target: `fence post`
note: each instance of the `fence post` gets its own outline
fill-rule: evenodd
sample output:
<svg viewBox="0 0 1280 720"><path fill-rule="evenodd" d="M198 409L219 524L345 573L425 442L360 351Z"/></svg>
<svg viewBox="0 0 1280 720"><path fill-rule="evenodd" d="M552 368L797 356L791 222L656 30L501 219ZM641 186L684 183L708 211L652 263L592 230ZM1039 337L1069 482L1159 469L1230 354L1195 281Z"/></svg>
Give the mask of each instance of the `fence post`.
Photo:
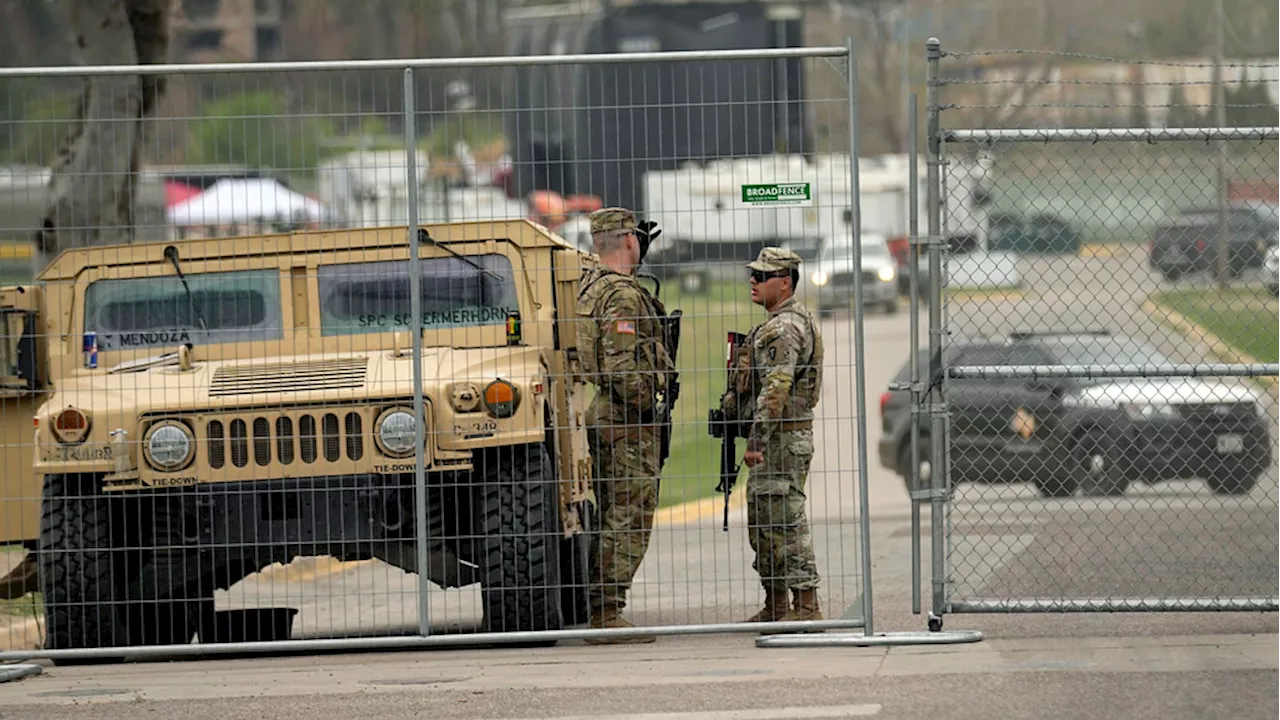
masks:
<svg viewBox="0 0 1280 720"><path fill-rule="evenodd" d="M424 636L429 635L430 614L429 610L428 547L427 535L428 521L425 464L425 417L422 371L422 310L419 230L419 204L416 157L415 77L412 67L404 70L403 101L403 119L406 159L410 290L411 294L410 307L412 318L412 376L415 423L415 487L416 557L419 592L418 609L419 633Z"/></svg>
<svg viewBox="0 0 1280 720"><path fill-rule="evenodd" d="M920 398L921 394L918 333L919 327L919 273L918 250L920 243L919 235L918 150L917 94L911 92L908 103L908 182L908 224L910 335L909 346L910 390L911 404L909 413L910 429L909 443L911 468L907 469L899 468L907 479L911 505L911 544L912 614L921 613L921 533L919 473L920 458L919 437Z"/></svg>
<svg viewBox="0 0 1280 720"><path fill-rule="evenodd" d="M862 582L863 626L865 636L874 636L873 613L873 595L871 585L871 570L868 474L867 469L867 448L864 333L865 308L862 273L855 270L853 278L855 300L854 341L857 464L857 480L856 485L859 505ZM858 108L858 77L855 47L852 37L846 37L847 59L847 97L849 133L849 154L851 227L853 246L853 268L861 268L862 253L861 242L861 225Z"/></svg>
<svg viewBox="0 0 1280 720"><path fill-rule="evenodd" d="M940 50L940 40L931 37L927 42L927 86L926 90L927 120L927 220L930 293L929 318L929 390L930 434L931 562L932 605L927 625L932 632L941 629L945 601L944 538L945 422L946 407L940 386L943 368L941 307L944 300L944 285L941 266L941 221L940 172L941 154L938 85Z"/></svg>

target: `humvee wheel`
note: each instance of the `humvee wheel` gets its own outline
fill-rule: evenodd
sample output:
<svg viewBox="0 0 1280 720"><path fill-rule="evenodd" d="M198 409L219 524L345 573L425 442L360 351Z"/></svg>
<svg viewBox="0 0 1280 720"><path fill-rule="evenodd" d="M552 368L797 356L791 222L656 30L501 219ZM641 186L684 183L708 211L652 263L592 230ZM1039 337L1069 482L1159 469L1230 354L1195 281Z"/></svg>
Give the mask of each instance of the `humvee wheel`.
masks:
<svg viewBox="0 0 1280 720"><path fill-rule="evenodd" d="M546 447L540 443L499 449L484 456L481 472L481 494L479 526L483 529L484 538L482 591L485 631L497 633L560 630L564 624L561 602L557 487Z"/></svg>
<svg viewBox="0 0 1280 720"><path fill-rule="evenodd" d="M96 477L89 475L50 475L45 478L42 490L42 506L40 529L40 582L46 614L46 638L43 648L53 650L113 647L124 643L124 633L112 608L112 554L107 502L99 494ZM120 659L69 660L60 658L53 661L57 665L96 662L112 662Z"/></svg>
<svg viewBox="0 0 1280 720"><path fill-rule="evenodd" d="M195 634L201 611L212 610L212 596L177 600L150 599L144 586L149 580L153 590L159 575L154 571L163 560L182 568L187 557L168 558L159 553L124 552L118 548L111 521L113 507L100 491L97 476L90 475L53 475L46 477L42 493L42 510L40 534L40 583L45 601L46 619L45 649L56 650L110 648L137 645L189 644ZM60 665L120 662L124 655L89 659L58 658L54 663ZM199 592L197 583L183 585L176 598Z"/></svg>

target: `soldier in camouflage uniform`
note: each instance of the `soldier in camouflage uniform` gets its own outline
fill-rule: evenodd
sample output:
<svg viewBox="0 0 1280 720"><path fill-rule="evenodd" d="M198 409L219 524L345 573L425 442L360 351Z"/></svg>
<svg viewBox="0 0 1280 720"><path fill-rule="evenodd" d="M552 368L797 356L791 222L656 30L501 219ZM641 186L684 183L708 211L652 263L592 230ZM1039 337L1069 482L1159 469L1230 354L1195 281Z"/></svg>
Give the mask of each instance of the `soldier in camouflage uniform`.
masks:
<svg viewBox="0 0 1280 720"><path fill-rule="evenodd" d="M741 421L751 423L744 460L749 469L747 489L749 540L756 557L753 566L760 576L766 597L764 608L747 622L821 620L822 616L817 596L819 580L806 515L806 480L814 452L813 409L820 397L824 348L816 320L793 294L799 279L800 256L788 250L766 246L749 265L752 301L766 308L770 317L748 334L735 363L735 375L726 406Z"/></svg>
<svg viewBox="0 0 1280 720"><path fill-rule="evenodd" d="M577 303L579 351L587 379L598 388L588 414L588 436L595 467L595 485L600 511L600 531L593 548L589 595L592 611L591 628L635 627L620 615L633 579L649 545L654 514L657 505L660 468L659 426L655 424L657 397L674 365L663 341L658 317L663 307L636 280L635 273L647 250L648 236L638 231L636 217L630 210L613 207L595 211L590 217L590 228L599 266L588 270L581 279ZM654 642L653 635L622 639L593 638L587 642Z"/></svg>

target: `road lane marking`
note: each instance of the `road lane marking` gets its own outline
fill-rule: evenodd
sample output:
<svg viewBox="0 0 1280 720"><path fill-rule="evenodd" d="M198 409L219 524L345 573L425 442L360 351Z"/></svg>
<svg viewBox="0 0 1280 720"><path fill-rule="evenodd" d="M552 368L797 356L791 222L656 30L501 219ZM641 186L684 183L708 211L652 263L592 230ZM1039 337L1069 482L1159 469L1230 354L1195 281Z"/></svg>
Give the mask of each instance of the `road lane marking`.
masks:
<svg viewBox="0 0 1280 720"><path fill-rule="evenodd" d="M746 710L719 710L665 713L612 714L605 715L597 714L586 716L566 716L544 717L543 720L789 720L795 718L840 718L873 716L878 714L883 707L879 704L855 704L857 705L761 708Z"/></svg>

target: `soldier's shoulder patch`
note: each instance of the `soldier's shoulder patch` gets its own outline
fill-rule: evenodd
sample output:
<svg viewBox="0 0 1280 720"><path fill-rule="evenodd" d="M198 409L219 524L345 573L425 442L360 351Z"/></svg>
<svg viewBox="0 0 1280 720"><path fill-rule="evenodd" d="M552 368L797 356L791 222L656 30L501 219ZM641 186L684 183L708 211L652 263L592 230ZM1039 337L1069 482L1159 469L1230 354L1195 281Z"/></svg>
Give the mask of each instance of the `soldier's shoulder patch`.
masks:
<svg viewBox="0 0 1280 720"><path fill-rule="evenodd" d="M636 333L635 321L623 320L618 320L615 325L615 331L620 334L624 334L635 335Z"/></svg>

